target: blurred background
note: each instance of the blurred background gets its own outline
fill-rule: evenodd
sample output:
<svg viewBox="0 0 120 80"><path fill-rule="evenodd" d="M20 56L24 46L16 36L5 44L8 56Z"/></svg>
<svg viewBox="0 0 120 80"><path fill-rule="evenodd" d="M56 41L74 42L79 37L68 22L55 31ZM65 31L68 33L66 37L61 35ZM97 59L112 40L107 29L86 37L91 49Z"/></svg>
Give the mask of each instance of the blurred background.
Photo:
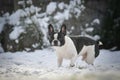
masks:
<svg viewBox="0 0 120 80"><path fill-rule="evenodd" d="M102 48L112 50L120 50L120 0L0 0L0 48L0 52L7 51L15 52L16 51L24 51L22 50L29 51L33 51L37 49L41 49L45 48L49 46L49 42L47 38L47 26L52 23L54 27L55 27L56 31L60 28L62 24L66 24L67 28L67 34L70 35L77 36L75 35L80 35L89 37L95 40L99 40L103 43Z"/></svg>

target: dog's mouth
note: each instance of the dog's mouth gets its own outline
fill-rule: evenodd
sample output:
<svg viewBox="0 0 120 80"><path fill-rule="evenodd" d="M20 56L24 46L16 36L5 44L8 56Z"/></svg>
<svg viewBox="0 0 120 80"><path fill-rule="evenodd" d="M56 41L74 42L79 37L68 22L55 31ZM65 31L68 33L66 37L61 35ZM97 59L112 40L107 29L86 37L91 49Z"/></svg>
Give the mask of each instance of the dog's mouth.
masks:
<svg viewBox="0 0 120 80"><path fill-rule="evenodd" d="M56 44L52 44L52 46L59 46L58 43L54 43Z"/></svg>
<svg viewBox="0 0 120 80"><path fill-rule="evenodd" d="M58 44L54 44L53 46L60 46Z"/></svg>
<svg viewBox="0 0 120 80"><path fill-rule="evenodd" d="M55 40L50 44L53 46L60 46L60 42L56 40Z"/></svg>
<svg viewBox="0 0 120 80"><path fill-rule="evenodd" d="M56 45L52 45L50 46L56 47L60 47L60 45L54 44Z"/></svg>

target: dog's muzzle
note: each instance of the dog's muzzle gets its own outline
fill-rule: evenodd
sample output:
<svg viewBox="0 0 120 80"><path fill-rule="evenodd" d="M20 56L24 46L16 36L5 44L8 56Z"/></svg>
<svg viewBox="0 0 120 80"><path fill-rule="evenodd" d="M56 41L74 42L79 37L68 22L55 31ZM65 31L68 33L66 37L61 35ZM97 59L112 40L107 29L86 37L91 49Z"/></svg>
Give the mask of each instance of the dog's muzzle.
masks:
<svg viewBox="0 0 120 80"><path fill-rule="evenodd" d="M60 46L60 42L57 40L53 40L52 42L52 46Z"/></svg>

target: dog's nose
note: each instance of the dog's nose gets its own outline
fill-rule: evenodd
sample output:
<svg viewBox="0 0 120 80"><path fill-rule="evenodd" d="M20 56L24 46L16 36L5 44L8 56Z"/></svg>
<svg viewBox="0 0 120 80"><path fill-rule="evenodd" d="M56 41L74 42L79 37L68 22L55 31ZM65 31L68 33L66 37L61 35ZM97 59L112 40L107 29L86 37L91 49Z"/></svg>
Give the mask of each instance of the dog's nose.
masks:
<svg viewBox="0 0 120 80"><path fill-rule="evenodd" d="M54 40L54 45L58 45L58 41L56 40Z"/></svg>

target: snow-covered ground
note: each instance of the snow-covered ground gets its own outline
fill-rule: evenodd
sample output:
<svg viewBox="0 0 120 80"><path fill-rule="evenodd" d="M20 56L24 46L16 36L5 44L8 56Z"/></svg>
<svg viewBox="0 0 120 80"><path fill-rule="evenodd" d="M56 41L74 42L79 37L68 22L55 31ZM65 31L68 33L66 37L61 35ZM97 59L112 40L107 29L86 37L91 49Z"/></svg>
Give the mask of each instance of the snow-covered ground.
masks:
<svg viewBox="0 0 120 80"><path fill-rule="evenodd" d="M100 50L100 54L99 57L97 57L95 61L95 65L94 67L86 64L85 62L81 61L81 58L78 58L76 62L76 66L74 67L69 67L69 62L68 60L64 60L62 67L57 68L57 62L56 60L57 58L55 53L54 50L50 49L45 49L43 50L37 50L33 52L17 52L13 53L9 52L3 53L0 54L0 80L120 80L120 51L116 51L112 52L108 50Z"/></svg>

